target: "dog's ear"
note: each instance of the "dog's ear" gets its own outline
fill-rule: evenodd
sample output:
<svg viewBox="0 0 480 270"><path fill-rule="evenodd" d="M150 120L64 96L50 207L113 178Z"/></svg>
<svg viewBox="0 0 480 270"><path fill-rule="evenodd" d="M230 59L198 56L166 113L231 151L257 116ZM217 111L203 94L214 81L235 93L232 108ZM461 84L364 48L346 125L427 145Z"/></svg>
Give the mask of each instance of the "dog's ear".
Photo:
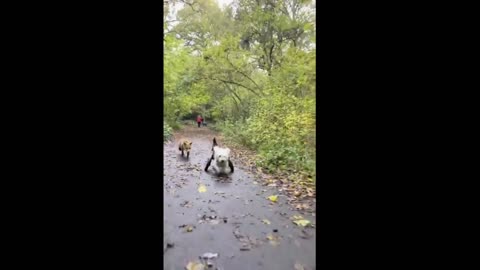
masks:
<svg viewBox="0 0 480 270"><path fill-rule="evenodd" d="M214 147L218 145L216 141L216 139L214 136L213 141L212 151L214 151Z"/></svg>

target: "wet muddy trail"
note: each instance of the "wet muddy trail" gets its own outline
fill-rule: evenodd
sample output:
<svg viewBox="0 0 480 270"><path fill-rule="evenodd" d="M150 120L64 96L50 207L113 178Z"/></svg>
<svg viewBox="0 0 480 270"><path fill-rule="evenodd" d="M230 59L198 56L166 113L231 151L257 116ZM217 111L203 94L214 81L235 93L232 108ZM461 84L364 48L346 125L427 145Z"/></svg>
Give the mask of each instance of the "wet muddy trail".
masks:
<svg viewBox="0 0 480 270"><path fill-rule="evenodd" d="M205 127L187 126L175 135L175 140L164 145L164 270L182 270L191 262L198 261L199 256L207 252L220 254L216 261L218 269L227 270L266 269L276 270L305 269L316 269L315 246L315 228L300 226L292 222L292 217L300 215L315 224L315 217L310 213L303 213L293 210L286 202L286 198L281 195L276 188L261 185L261 181L240 161L233 159L236 171L226 177L215 176L211 168L205 173L204 168L211 153L212 140L215 135L220 146L225 146L217 133ZM180 136L189 138L193 143L189 159L181 157L177 140ZM277 202L272 202L266 198L272 195L279 195Z"/></svg>

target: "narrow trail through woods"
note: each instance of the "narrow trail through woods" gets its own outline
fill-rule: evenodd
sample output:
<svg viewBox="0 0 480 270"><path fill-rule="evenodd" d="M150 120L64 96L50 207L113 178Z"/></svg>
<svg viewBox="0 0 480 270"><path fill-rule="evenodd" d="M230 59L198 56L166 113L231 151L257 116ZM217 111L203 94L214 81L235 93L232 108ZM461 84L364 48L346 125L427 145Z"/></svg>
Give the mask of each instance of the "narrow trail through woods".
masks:
<svg viewBox="0 0 480 270"><path fill-rule="evenodd" d="M164 144L164 270L184 270L188 263L198 260L199 256L207 252L220 253L217 262L218 269L229 270L264 269L278 270L307 269L316 269L315 238L315 229L312 225L304 227L295 223L293 219L305 219L315 224L314 213L302 213L295 210L287 203L287 198L275 187L264 186L262 180L251 171L248 166L237 160L233 159L236 171L226 177L219 177L213 174L212 169L205 173L204 168L211 153L212 139L216 136L220 146L225 146L219 134L205 127L200 128L188 125L174 134L174 138L184 137L189 138L193 143L189 159L181 157L177 140ZM272 195L280 195L275 203L266 198Z"/></svg>

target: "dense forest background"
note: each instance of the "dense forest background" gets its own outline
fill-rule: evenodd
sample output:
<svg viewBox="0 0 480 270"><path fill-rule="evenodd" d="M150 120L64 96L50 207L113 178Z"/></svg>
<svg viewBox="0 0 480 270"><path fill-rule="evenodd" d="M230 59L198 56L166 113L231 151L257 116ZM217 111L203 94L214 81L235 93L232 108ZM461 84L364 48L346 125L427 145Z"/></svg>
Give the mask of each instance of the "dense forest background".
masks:
<svg viewBox="0 0 480 270"><path fill-rule="evenodd" d="M258 165L272 171L280 170L289 172L302 180L314 181L316 152L315 137L315 88L316 82L315 3L308 0L234 0L223 8L214 0L171 0L165 4L164 37L164 135L167 136L186 119L193 121L197 113L202 115L228 138L254 150L258 153Z"/></svg>

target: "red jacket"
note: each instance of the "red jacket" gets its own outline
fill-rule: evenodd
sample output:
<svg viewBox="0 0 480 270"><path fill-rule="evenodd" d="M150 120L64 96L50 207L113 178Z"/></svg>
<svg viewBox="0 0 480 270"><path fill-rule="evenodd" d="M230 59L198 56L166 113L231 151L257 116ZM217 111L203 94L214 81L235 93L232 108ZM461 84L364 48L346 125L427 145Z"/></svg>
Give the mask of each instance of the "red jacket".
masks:
<svg viewBox="0 0 480 270"><path fill-rule="evenodd" d="M197 117L197 122L199 123L203 121L203 118L200 116Z"/></svg>

